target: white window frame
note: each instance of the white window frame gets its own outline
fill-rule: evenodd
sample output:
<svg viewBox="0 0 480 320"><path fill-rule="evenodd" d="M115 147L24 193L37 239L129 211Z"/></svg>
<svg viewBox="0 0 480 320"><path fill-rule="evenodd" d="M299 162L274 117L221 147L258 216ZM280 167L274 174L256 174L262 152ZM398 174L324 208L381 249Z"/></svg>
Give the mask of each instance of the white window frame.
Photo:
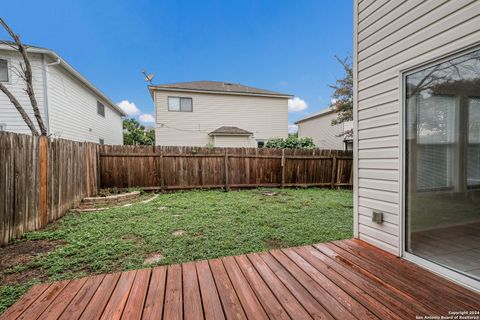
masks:
<svg viewBox="0 0 480 320"><path fill-rule="evenodd" d="M2 83L7 84L11 84L12 79L11 78L10 68L11 64L11 59L7 57L0 57L0 60L3 60L7 62L7 74L8 80L6 81L1 81Z"/></svg>
<svg viewBox="0 0 480 320"><path fill-rule="evenodd" d="M174 96L167 96L167 111L170 112L193 112L193 99L192 97ZM181 100L184 99L189 99L191 102L191 110L187 111L181 109ZM174 110L170 109L170 99L172 98L179 99L179 110Z"/></svg>
<svg viewBox="0 0 480 320"><path fill-rule="evenodd" d="M104 118L106 117L106 111L105 104L98 100L97 101L97 115L98 115ZM103 113L102 115L99 111L99 108L100 104L103 108Z"/></svg>
<svg viewBox="0 0 480 320"><path fill-rule="evenodd" d="M406 199L406 179L405 175L406 171L406 145L405 140L407 131L406 124L406 77L414 73L470 53L480 49L479 43L478 43L450 52L443 54L436 58L409 66L399 71L398 77L399 81L399 96L400 106L399 119L400 123L399 130L400 145L399 146L400 152L399 197L399 221L400 229L399 246L400 256L405 259L441 276L446 277L457 283L470 289L480 291L480 282L472 278L415 255L406 251L406 207L405 203Z"/></svg>

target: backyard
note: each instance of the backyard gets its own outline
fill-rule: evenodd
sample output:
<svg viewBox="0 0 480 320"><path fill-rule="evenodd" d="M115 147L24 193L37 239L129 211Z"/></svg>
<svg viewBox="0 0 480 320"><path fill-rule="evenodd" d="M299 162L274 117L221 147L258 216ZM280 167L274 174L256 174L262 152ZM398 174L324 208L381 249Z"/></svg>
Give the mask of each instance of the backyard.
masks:
<svg viewBox="0 0 480 320"><path fill-rule="evenodd" d="M347 190L310 189L258 189L226 192L222 191L193 191L162 194L148 203L139 202L129 206L89 213L71 213L42 230L28 233L20 240L0 250L0 314L26 291L34 283L81 277L94 274L105 273L197 260L268 250L274 248L304 245L352 237L353 216L352 209L352 192Z"/></svg>

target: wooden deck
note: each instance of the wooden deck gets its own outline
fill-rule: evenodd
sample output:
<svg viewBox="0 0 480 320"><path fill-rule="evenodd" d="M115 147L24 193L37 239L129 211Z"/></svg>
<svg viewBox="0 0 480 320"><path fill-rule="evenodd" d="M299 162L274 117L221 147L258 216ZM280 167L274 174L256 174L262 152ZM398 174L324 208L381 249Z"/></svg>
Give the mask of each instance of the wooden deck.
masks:
<svg viewBox="0 0 480 320"><path fill-rule="evenodd" d="M258 319L415 319L415 315L448 315L450 311L480 310L480 294L468 290L405 261L358 240L345 240L335 242L211 260L111 274L35 286L3 314L0 319L159 319Z"/></svg>

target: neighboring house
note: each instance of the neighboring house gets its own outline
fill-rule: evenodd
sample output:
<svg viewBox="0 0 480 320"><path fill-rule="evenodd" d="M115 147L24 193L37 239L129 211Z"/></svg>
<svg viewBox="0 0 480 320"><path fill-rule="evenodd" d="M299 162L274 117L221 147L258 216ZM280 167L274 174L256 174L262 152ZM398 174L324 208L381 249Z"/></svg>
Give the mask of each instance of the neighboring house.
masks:
<svg viewBox="0 0 480 320"><path fill-rule="evenodd" d="M48 129L48 134L55 137L79 141L86 141L109 144L123 144L123 135L122 116L127 115L105 95L52 50L37 47L29 46L27 52L32 66L34 90L42 117ZM37 125L29 99L25 92L26 84L16 73L23 61L19 52L4 43L0 48L0 80L17 98L29 115L32 121ZM0 130L28 134L32 133L6 95L0 92Z"/></svg>
<svg viewBox="0 0 480 320"><path fill-rule="evenodd" d="M209 145L223 147L262 147L269 138L284 138L288 136L288 99L292 98L291 95L225 82L202 81L149 86L156 110L156 145L185 146L205 146Z"/></svg>
<svg viewBox="0 0 480 320"><path fill-rule="evenodd" d="M298 136L301 138L308 137L312 138L316 146L317 147L323 149L352 150L353 146L353 141L350 135L343 135L343 133L351 131L353 127L353 122L351 121L332 126L332 120L337 119L337 114L333 108L328 108L319 112L315 113L295 122L298 127Z"/></svg>
<svg viewBox="0 0 480 320"><path fill-rule="evenodd" d="M480 1L419 1L355 0L354 97L354 132L355 176L354 185L355 235L361 239L469 286L480 289Z"/></svg>

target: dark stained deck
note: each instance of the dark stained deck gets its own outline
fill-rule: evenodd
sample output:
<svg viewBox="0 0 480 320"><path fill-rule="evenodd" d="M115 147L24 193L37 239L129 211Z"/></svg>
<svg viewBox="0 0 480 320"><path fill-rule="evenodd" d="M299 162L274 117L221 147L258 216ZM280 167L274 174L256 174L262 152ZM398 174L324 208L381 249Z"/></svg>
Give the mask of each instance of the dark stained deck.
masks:
<svg viewBox="0 0 480 320"><path fill-rule="evenodd" d="M0 319L159 319L258 319L414 319L418 315L447 315L452 311L480 310L480 294L466 289L408 262L358 240L343 240L335 242L211 260L111 274L35 286L3 314Z"/></svg>

